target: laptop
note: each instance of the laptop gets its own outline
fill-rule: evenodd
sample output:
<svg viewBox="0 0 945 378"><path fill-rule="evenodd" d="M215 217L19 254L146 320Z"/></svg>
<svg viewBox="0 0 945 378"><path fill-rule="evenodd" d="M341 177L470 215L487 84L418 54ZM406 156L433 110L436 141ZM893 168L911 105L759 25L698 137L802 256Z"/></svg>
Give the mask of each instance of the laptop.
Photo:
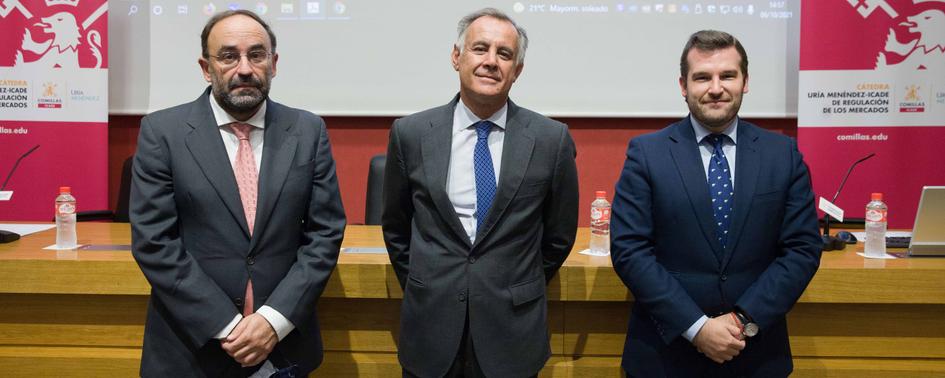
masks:
<svg viewBox="0 0 945 378"><path fill-rule="evenodd" d="M916 216L911 240L909 246L909 256L945 256L945 186L925 186L923 189Z"/></svg>

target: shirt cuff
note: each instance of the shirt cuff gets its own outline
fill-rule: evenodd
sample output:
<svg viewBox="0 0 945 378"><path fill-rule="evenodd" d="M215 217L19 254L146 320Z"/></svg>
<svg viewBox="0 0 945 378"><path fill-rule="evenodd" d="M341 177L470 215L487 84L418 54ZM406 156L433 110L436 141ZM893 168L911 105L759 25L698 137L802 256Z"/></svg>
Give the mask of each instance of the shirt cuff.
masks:
<svg viewBox="0 0 945 378"><path fill-rule="evenodd" d="M290 321L279 312L270 306L264 305L257 310L257 313L265 318L276 332L279 342L296 327Z"/></svg>
<svg viewBox="0 0 945 378"><path fill-rule="evenodd" d="M221 340L226 338L243 318L241 314L237 314L227 325L227 326L214 336L215 339Z"/></svg>
<svg viewBox="0 0 945 378"><path fill-rule="evenodd" d="M707 315L703 315L684 332L683 335L688 341L692 342L696 335L697 335L708 319Z"/></svg>

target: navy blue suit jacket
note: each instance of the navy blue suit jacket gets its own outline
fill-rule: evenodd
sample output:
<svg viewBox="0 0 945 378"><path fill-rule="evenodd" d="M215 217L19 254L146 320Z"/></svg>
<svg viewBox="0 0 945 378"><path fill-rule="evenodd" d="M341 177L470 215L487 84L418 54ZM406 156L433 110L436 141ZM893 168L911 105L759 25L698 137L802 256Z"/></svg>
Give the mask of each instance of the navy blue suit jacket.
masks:
<svg viewBox="0 0 945 378"><path fill-rule="evenodd" d="M724 250L717 240L706 176L690 118L686 118L660 131L632 139L629 144L626 161L615 191L611 229L613 266L635 297L623 357L623 368L632 376L692 376L717 370L724 375L783 376L793 371L785 316L804 290L819 266L821 246L808 170L792 138L766 131L741 120L737 130L734 213L727 244ZM681 335L703 315L714 316L731 311L737 306L760 326L760 334L748 340L745 350L731 362L719 366L701 354Z"/></svg>

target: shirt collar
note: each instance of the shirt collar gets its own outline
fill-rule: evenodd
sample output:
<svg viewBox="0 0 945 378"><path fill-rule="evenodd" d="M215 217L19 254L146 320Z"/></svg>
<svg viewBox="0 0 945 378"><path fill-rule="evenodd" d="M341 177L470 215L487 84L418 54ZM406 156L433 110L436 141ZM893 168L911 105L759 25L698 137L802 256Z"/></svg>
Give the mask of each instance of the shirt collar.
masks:
<svg viewBox="0 0 945 378"><path fill-rule="evenodd" d="M701 144L705 137L712 133L703 126L691 114L689 116L695 135L695 140ZM730 124L724 128L721 134L728 136L733 143L737 145L737 128L739 120L737 116L733 118Z"/></svg>
<svg viewBox="0 0 945 378"><path fill-rule="evenodd" d="M477 122L481 121L460 99L454 111L454 118L453 131L454 133L470 127ZM500 128L504 130L506 125L507 119L508 103L506 103L502 108L485 120L490 121Z"/></svg>
<svg viewBox="0 0 945 378"><path fill-rule="evenodd" d="M234 118L221 107L211 92L209 98L210 106L216 123L218 127L224 126L236 122L248 124L261 129L264 129L265 125L265 115L267 108L267 101L263 101L258 111L246 121L240 121Z"/></svg>

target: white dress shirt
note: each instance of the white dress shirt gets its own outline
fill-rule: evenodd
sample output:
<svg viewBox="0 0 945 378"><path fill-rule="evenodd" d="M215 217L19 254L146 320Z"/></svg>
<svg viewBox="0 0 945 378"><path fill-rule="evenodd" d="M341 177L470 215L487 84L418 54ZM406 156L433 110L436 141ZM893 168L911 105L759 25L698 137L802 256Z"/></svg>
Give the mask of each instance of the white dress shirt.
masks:
<svg viewBox="0 0 945 378"><path fill-rule="evenodd" d="M729 165L729 171L731 175L731 179L733 186L735 181L735 174L737 134L737 129L738 119L736 116L731 123L721 132L731 139L723 139L722 148L724 154ZM711 142L703 139L712 133L699 123L695 118L690 115L690 118L700 152L702 162L707 181L708 183L708 174L711 157L714 151L714 147ZM708 318L705 314L684 332L683 336L691 342L704 325Z"/></svg>
<svg viewBox="0 0 945 378"><path fill-rule="evenodd" d="M474 152L478 137L474 124L481 120L460 100L454 110L450 159L446 187L448 196L461 223L471 243L475 242L477 230L476 205L477 199L475 181ZM500 172L508 105L506 104L498 111L487 119L496 125L492 128L487 140L495 173L495 178L498 184Z"/></svg>
<svg viewBox="0 0 945 378"><path fill-rule="evenodd" d="M734 184L735 180L735 174L737 134L737 129L738 119L737 117L720 133L728 136L728 139L723 139L722 148L730 169L732 183ZM708 174L711 157L714 151L714 147L711 142L702 140L707 136L712 133L700 124L697 120L690 116L695 134L695 138L699 146L701 156L704 170L708 181Z"/></svg>
<svg viewBox="0 0 945 378"><path fill-rule="evenodd" d="M240 122L227 113L218 103L212 93L209 97L210 106L217 124L231 165L235 168L236 158L239 145L239 140L228 125L235 122ZM261 167L265 124L266 102L264 101L259 109L250 119L241 122L254 126L250 133L250 141L258 173L261 172ZM280 341L296 327L284 316L270 306L264 305L257 310L270 324L275 331ZM224 328L214 336L218 339L222 339L229 335L243 317L240 313Z"/></svg>

